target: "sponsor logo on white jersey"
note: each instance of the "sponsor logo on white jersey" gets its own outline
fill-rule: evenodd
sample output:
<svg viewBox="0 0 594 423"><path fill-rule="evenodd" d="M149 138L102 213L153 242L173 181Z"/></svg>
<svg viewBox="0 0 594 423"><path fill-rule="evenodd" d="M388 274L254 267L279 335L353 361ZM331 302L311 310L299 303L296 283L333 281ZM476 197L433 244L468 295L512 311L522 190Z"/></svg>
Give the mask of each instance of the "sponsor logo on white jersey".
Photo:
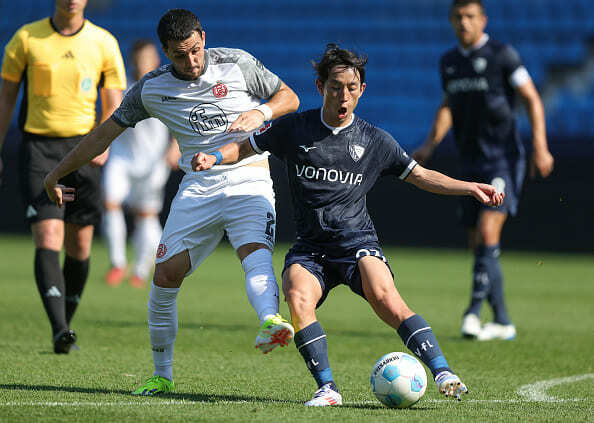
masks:
<svg viewBox="0 0 594 423"><path fill-rule="evenodd" d="M357 185L361 185L363 177L363 174L355 174L352 172L333 169L317 168L310 166L300 165L295 164L298 177L303 177L310 180L316 180L341 183L342 184Z"/></svg>
<svg viewBox="0 0 594 423"><path fill-rule="evenodd" d="M203 136L212 135L226 132L228 128L229 124L227 117L223 110L213 103L203 103L196 106L190 111L189 121L193 130Z"/></svg>

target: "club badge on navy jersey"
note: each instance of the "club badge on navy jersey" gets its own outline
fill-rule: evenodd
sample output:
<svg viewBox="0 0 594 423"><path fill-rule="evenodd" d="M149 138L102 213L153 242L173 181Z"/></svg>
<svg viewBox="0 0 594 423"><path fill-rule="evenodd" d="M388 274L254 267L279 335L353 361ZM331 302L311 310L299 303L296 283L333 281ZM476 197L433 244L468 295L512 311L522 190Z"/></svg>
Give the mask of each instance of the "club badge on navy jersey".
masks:
<svg viewBox="0 0 594 423"><path fill-rule="evenodd" d="M363 155L365 151L365 148L359 145L353 144L349 144L349 153L352 158L355 162L359 161Z"/></svg>
<svg viewBox="0 0 594 423"><path fill-rule="evenodd" d="M478 73L482 73L486 69L488 62L486 61L488 60L483 57L476 57L472 62L473 67L476 72Z"/></svg>

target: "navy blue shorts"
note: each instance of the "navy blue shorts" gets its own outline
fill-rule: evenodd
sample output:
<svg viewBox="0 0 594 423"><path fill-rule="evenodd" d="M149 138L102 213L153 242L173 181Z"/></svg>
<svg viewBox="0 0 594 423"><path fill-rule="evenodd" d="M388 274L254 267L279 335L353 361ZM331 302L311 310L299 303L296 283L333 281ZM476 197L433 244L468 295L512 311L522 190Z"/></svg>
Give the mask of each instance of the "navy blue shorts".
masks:
<svg viewBox="0 0 594 423"><path fill-rule="evenodd" d="M474 182L486 183L494 186L500 191L505 192L505 197L502 205L498 207L492 207L486 206L477 201L474 197L466 196L460 198L459 213L460 220L463 225L467 227L475 227L478 222L479 215L482 210L493 210L513 216L515 216L517 212L525 174L526 164L525 160L518 160L511 164L512 170L495 171L482 173L467 173L463 175L461 179Z"/></svg>
<svg viewBox="0 0 594 423"><path fill-rule="evenodd" d="M316 308L320 307L325 300L330 291L337 286L343 284L349 286L352 291L365 299L362 287L362 281L360 271L357 264L359 259L365 256L372 256L376 257L384 262L393 276L391 269L385 256L382 250L377 243L363 245L344 256L332 256L319 252L312 252L311 249L303 245L296 244L290 249L285 258L285 262L283 273L287 268L293 264L299 264L307 270L317 278L322 288L322 296L318 302Z"/></svg>

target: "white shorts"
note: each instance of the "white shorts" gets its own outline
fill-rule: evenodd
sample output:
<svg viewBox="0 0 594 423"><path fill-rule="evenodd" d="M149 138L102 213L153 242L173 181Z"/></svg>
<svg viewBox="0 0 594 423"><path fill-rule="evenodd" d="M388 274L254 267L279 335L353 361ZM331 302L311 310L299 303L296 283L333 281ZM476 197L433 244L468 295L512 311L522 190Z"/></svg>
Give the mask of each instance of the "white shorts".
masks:
<svg viewBox="0 0 594 423"><path fill-rule="evenodd" d="M194 172L186 174L172 203L157 253L156 263L164 262L184 250L188 250L191 262L191 268L187 275L193 272L218 244L225 233L234 249L249 243L261 243L273 250L276 220L274 192L268 168L253 166L243 166L238 168L216 172Z"/></svg>
<svg viewBox="0 0 594 423"><path fill-rule="evenodd" d="M106 164L103 173L103 183L104 197L106 202L118 204L125 203L136 210L160 212L162 208L164 199L164 189L170 173L170 169L164 161L159 161L145 174L135 174L134 169L134 163L126 159L115 156L111 156Z"/></svg>

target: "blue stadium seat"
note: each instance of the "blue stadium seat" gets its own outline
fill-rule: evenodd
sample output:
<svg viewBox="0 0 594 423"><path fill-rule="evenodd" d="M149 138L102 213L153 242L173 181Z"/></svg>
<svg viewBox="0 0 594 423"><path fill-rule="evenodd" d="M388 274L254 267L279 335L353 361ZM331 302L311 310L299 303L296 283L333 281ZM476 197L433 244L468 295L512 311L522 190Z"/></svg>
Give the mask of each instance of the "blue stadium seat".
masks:
<svg viewBox="0 0 594 423"><path fill-rule="evenodd" d="M441 97L441 89L437 67L439 57L456 43L447 19L449 0L417 0L410 2L387 0L325 0L302 0L295 2L268 0L253 0L248 3L242 0L202 0L176 0L175 6L192 10L200 17L207 32L207 46L224 46L242 48L254 54L300 93L303 109L320 105L320 99L313 84L314 74L310 61L322 55L326 42L336 42L369 55L368 92L360 107L360 113L393 132L403 145L411 146L424 138ZM489 20L488 31L492 36L516 47L538 87L546 82L547 68L554 64L580 64L588 57L587 40L594 37L594 8L591 0L495 0L485 2ZM92 21L110 30L119 40L123 52L126 56L133 40L140 37L156 39L157 19L173 4L167 0L128 0L124 2L105 1L89 2L87 14ZM555 104L547 105L549 133L594 134L590 116L594 107L594 74L588 91L580 96L563 93ZM52 12L53 4L44 0L29 0L30 8L17 8L9 1L0 3L0 41L4 45L21 24L46 16ZM520 126L524 132L529 129L528 120L523 116Z"/></svg>

